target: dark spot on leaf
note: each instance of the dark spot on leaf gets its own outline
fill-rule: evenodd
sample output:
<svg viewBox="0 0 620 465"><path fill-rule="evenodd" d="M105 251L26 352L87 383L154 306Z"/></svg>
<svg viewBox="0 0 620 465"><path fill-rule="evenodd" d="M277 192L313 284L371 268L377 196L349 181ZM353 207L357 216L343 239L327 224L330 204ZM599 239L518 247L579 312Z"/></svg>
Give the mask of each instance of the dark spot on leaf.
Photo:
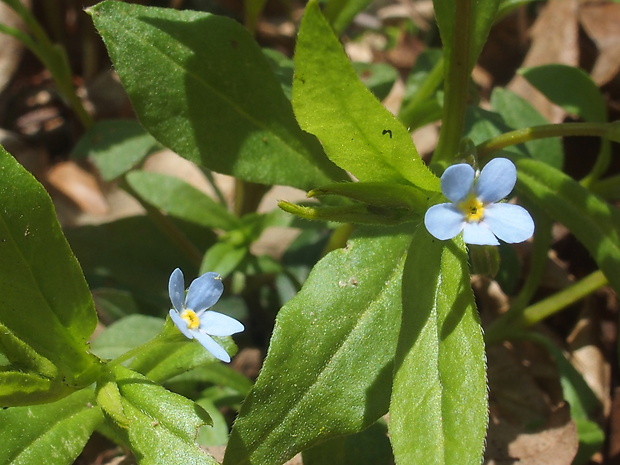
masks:
<svg viewBox="0 0 620 465"><path fill-rule="evenodd" d="M392 139L392 131L388 129L386 129L382 131L382 135L390 134L389 135L390 139Z"/></svg>

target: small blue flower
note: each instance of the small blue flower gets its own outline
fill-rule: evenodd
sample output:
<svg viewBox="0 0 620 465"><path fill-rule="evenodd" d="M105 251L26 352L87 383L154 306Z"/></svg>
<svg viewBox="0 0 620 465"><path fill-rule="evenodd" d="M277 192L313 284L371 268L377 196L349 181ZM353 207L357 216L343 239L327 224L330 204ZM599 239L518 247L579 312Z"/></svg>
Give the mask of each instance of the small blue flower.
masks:
<svg viewBox="0 0 620 465"><path fill-rule="evenodd" d="M177 268L172 273L169 280L169 291L170 299L174 307L169 313L172 320L181 332L189 339L197 339L213 356L225 362L230 362L230 355L210 336L229 336L244 330L244 326L238 321L226 315L208 309L217 303L223 292L223 284L220 277L217 273L209 272L192 281L184 300L185 288L183 272Z"/></svg>
<svg viewBox="0 0 620 465"><path fill-rule="evenodd" d="M534 223L529 213L522 207L507 203L497 203L511 192L517 180L516 167L509 159L497 158L490 161L482 170L477 179L473 168L467 164L459 164L448 167L441 178L442 193L452 202L432 206L425 214L424 223L431 235L441 240L451 239L463 231L464 242L477 245L499 245L498 238L507 243L523 242L533 235Z"/></svg>

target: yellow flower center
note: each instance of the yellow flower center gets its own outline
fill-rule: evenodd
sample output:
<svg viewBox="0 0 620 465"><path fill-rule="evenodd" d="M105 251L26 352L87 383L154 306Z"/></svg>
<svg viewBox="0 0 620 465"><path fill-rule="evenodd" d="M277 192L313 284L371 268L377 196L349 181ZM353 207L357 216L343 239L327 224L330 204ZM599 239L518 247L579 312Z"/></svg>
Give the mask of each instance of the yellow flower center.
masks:
<svg viewBox="0 0 620 465"><path fill-rule="evenodd" d="M484 215L484 206L482 202L476 197L474 195L470 195L464 200L458 204L458 208L464 213L466 221L471 222L477 222L481 221Z"/></svg>
<svg viewBox="0 0 620 465"><path fill-rule="evenodd" d="M185 309L181 315L181 318L186 321L188 329L196 329L200 327L200 321L198 317L194 311L187 309Z"/></svg>

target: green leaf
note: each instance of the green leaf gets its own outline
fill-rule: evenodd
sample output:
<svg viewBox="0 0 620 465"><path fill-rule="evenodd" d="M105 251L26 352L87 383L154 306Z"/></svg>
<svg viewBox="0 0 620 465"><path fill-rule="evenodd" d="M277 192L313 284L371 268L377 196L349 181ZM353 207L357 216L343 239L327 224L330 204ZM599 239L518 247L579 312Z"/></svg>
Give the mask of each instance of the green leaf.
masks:
<svg viewBox="0 0 620 465"><path fill-rule="evenodd" d="M211 399L203 398L196 401L209 415L212 419L214 425L206 425L200 428L197 439L197 442L202 446L223 446L227 445L229 432L228 423L221 411L216 407Z"/></svg>
<svg viewBox="0 0 620 465"><path fill-rule="evenodd" d="M158 142L138 123L132 120L108 120L98 122L81 138L71 153L73 158L89 158L99 170L104 181L110 181L121 176L141 162L145 157L161 148Z"/></svg>
<svg viewBox="0 0 620 465"><path fill-rule="evenodd" d="M291 101L292 95L292 86L294 71L294 64L292 59L285 55L273 49L265 48L262 51L267 59L272 71L280 83L283 92L287 99Z"/></svg>
<svg viewBox="0 0 620 465"><path fill-rule="evenodd" d="M405 184L409 182L425 190L439 191L439 181L426 167L415 150L408 132L374 97L358 78L331 28L321 14L316 2L310 2L307 7L300 29L295 56L296 73L293 85L293 104L295 112L303 129L315 135L320 139L327 154L334 163L352 173L361 181L391 182Z"/></svg>
<svg viewBox="0 0 620 465"><path fill-rule="evenodd" d="M50 402L60 399L74 392L73 388L66 385L61 379L42 376L36 373L10 370L0 372L0 406L4 407L13 406L29 405Z"/></svg>
<svg viewBox="0 0 620 465"><path fill-rule="evenodd" d="M285 305L278 314L269 352L256 384L244 404L233 428L224 461L226 465L249 464L281 464L301 450L328 438L361 431L387 412L391 387L392 363L400 320L400 298L403 260L411 237L406 228L360 228L346 248L334 250L315 266L299 294Z"/></svg>
<svg viewBox="0 0 620 465"><path fill-rule="evenodd" d="M125 414L119 388L112 372L108 372L97 380L96 393L96 400L97 404L107 416L111 420L118 426L122 428L127 428L131 421Z"/></svg>
<svg viewBox="0 0 620 465"><path fill-rule="evenodd" d="M465 247L461 238L450 241L439 241L430 236L424 227L418 227L411 244L403 276L403 306L401 332L399 339L390 412L390 435L397 464L445 464L476 465L481 463L488 418L488 409L484 343L471 289Z"/></svg>
<svg viewBox="0 0 620 465"><path fill-rule="evenodd" d="M125 176L129 186L145 201L153 206L174 217L207 227L221 229L226 231L240 227L240 222L227 208L196 188L176 177L147 171L134 171Z"/></svg>
<svg viewBox="0 0 620 465"><path fill-rule="evenodd" d="M543 94L552 102L560 106L570 114L581 116L585 121L596 122L607 122L606 104L598 88L587 73L578 68L559 64L550 64L536 67L520 69L519 73L532 85Z"/></svg>
<svg viewBox="0 0 620 465"><path fill-rule="evenodd" d="M147 216L135 216L99 225L87 226L66 230L67 237L84 270L91 287L95 289L101 287L128 290L142 311L163 315L170 305L167 289L170 273L177 267L181 268L187 276L198 274L198 264L185 255L176 247L172 245L170 240ZM205 228L171 219L181 232L195 245L199 252L211 246L216 236Z"/></svg>
<svg viewBox="0 0 620 465"><path fill-rule="evenodd" d="M394 461L389 440L387 436L387 429L384 421L379 421L365 430L357 434L334 438L303 452L303 465L323 465L331 463L341 465L392 465Z"/></svg>
<svg viewBox="0 0 620 465"><path fill-rule="evenodd" d="M212 271L221 275L223 279L236 270L249 253L248 249L244 244L240 245L225 241L216 243L206 253L200 268L199 275Z"/></svg>
<svg viewBox="0 0 620 465"><path fill-rule="evenodd" d="M299 129L290 106L260 49L246 30L234 20L199 12L147 7L115 1L104 1L88 9L141 122L156 139L182 156L215 171L232 175L245 180L266 184L286 184L306 190L317 185L346 178L345 174L327 160L317 140Z"/></svg>
<svg viewBox="0 0 620 465"><path fill-rule="evenodd" d="M285 201L281 201L277 204L280 208L287 212L305 219L320 221L332 221L336 222L369 225L389 225L400 224L416 220L419 217L407 209L400 209L376 207L362 204L355 204L338 207L309 205L307 206L294 204Z"/></svg>
<svg viewBox="0 0 620 465"><path fill-rule="evenodd" d="M372 0L328 0L325 9L325 17L329 22L337 35L342 34L347 27L358 13L362 11L370 4Z"/></svg>
<svg viewBox="0 0 620 465"><path fill-rule="evenodd" d="M523 158L515 160L518 173L517 190L555 220L567 227L588 250L616 291L620 293L620 212L614 207L590 192L564 173L536 160Z"/></svg>
<svg viewBox="0 0 620 465"><path fill-rule="evenodd" d="M425 192L412 186L398 184L378 183L350 182L348 183L337 183L311 190L307 195L310 197L317 197L327 195L339 195L374 206L386 208L403 208L411 210L416 213L421 214L427 209L428 202L431 194Z"/></svg>
<svg viewBox="0 0 620 465"><path fill-rule="evenodd" d="M163 327L164 319L143 315L131 315L121 319L109 326L94 339L91 344L91 348L93 352L100 357L107 359L114 359L137 346L145 343L155 337Z"/></svg>
<svg viewBox="0 0 620 465"><path fill-rule="evenodd" d="M45 369L45 377L64 377L67 386L79 387L92 383L99 366L97 359L88 352L87 341L98 322L90 293L79 265L60 229L51 200L41 185L10 155L0 147L0 261L3 265L0 269L0 349L19 371ZM0 404L8 405L6 398L0 398ZM12 399L11 404L15 405L18 399Z"/></svg>
<svg viewBox="0 0 620 465"><path fill-rule="evenodd" d="M91 292L101 319L107 322L114 321L130 314L140 313L136 303L129 292L111 288L100 288Z"/></svg>
<svg viewBox="0 0 620 465"><path fill-rule="evenodd" d="M491 97L491 104L493 108L503 119L511 129L519 129L539 125L550 124L547 120L525 100L512 92L508 90L498 87L493 90ZM524 144L527 151L533 158L544 162L558 169L562 169L563 163L563 151L562 144L559 138L548 138L529 141Z"/></svg>
<svg viewBox="0 0 620 465"><path fill-rule="evenodd" d="M92 390L81 390L57 402L41 405L22 407L14 407L0 411L0 436L2 440L2 454L0 454L0 465L26 465L39 464L72 465L94 430L103 419L102 411L94 405L94 394Z"/></svg>
<svg viewBox="0 0 620 465"><path fill-rule="evenodd" d="M246 377L226 364L220 363L214 363L202 367L198 367L180 374L166 381L166 386L174 386L180 383L190 383L195 384L200 383L201 385L210 384L222 386L237 392L244 397L249 393L253 383Z"/></svg>
<svg viewBox="0 0 620 465"><path fill-rule="evenodd" d="M145 353L140 354L131 362L130 367L158 383L164 382L180 374L198 367L208 366L221 363L196 340L189 341L183 337L179 342L160 345ZM230 337L216 337L216 341L232 356L237 352L237 347ZM172 325L171 321L166 319L166 325ZM221 307L215 307L215 310L220 311Z"/></svg>
<svg viewBox="0 0 620 465"><path fill-rule="evenodd" d="M464 134L464 138L468 138L476 145L511 130L511 128L507 125L499 114L476 107L467 107ZM515 146L509 146L503 150L521 154L527 154L526 149L522 144Z"/></svg>
<svg viewBox="0 0 620 465"><path fill-rule="evenodd" d="M119 429L117 424L110 425L117 430L131 448L141 465L185 465L189 463L197 465L217 465L217 461L201 450L196 442L197 430L202 425L211 423L209 416L204 410L192 401L169 391L137 373L120 366L115 366L114 372L121 396L123 411L130 421L127 427Z"/></svg>

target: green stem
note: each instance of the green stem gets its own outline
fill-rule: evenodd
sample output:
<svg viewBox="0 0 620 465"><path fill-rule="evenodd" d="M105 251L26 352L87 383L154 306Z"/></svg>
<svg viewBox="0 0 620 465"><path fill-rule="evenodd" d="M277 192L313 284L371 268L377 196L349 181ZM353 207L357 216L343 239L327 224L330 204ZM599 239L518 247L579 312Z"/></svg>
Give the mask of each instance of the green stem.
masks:
<svg viewBox="0 0 620 465"><path fill-rule="evenodd" d="M162 345L167 344L175 340L182 340L182 335L177 329L177 334L173 333L171 329L165 325L163 331L153 338L145 343L131 349L108 363L107 366L110 368L123 363L133 358L142 353L146 353L153 348Z"/></svg>
<svg viewBox="0 0 620 465"><path fill-rule="evenodd" d="M471 23L473 19L471 15L471 0L460 0L455 2L456 8L453 41L450 56L446 57L445 69L444 100L442 124L438 144L434 154L432 162L438 165L442 171L457 155L464 127L470 75L469 57L471 34Z"/></svg>
<svg viewBox="0 0 620 465"><path fill-rule="evenodd" d="M240 218L246 214L256 212L260 203L265 195L271 187L271 186L235 179L235 198L234 213Z"/></svg>
<svg viewBox="0 0 620 465"><path fill-rule="evenodd" d="M531 326L556 313L583 298L598 289L609 283L602 271L598 270L561 291L528 307L521 311L517 308L512 308L492 323L486 330L485 337L487 344L497 343L510 338L526 327Z"/></svg>
<svg viewBox="0 0 620 465"><path fill-rule="evenodd" d="M578 136L595 136L607 138L614 140L618 131L618 123L564 123L562 124L553 124L530 127L512 131L490 139L478 145L477 150L478 157L481 159L488 156L493 153L507 147L524 143L537 139L555 137Z"/></svg>
<svg viewBox="0 0 620 465"><path fill-rule="evenodd" d="M206 168L201 168L202 172L206 178L214 192L217 199L220 204L228 208L227 202L223 194L216 181L212 171Z"/></svg>
<svg viewBox="0 0 620 465"><path fill-rule="evenodd" d="M424 80L413 97L400 109L398 117L408 128L417 118L420 112L421 106L425 101L431 99L441 83L443 79L444 67L444 60L443 56L436 64Z"/></svg>
<svg viewBox="0 0 620 465"><path fill-rule="evenodd" d="M594 193L609 201L616 200L620 200L620 175L616 175L607 178L603 180L597 182L592 185L591 190Z"/></svg>
<svg viewBox="0 0 620 465"><path fill-rule="evenodd" d="M340 225L331 233L330 237L321 254L321 257L323 257L333 250L346 247L347 242L354 229L354 225L350 223L346 223L341 225Z"/></svg>
<svg viewBox="0 0 620 465"><path fill-rule="evenodd" d="M18 14L29 29L32 37L26 35L15 29L4 26L0 28L0 32L14 36L25 44L39 59L50 72L62 97L75 113L85 128L91 128L93 120L84 107L74 88L72 80L72 72L64 48L54 45L43 29L28 9L18 0L2 0Z"/></svg>
<svg viewBox="0 0 620 465"><path fill-rule="evenodd" d="M611 145L609 141L603 138L599 154L593 167L590 173L579 182L585 187L589 189L598 181L608 168L611 162Z"/></svg>

